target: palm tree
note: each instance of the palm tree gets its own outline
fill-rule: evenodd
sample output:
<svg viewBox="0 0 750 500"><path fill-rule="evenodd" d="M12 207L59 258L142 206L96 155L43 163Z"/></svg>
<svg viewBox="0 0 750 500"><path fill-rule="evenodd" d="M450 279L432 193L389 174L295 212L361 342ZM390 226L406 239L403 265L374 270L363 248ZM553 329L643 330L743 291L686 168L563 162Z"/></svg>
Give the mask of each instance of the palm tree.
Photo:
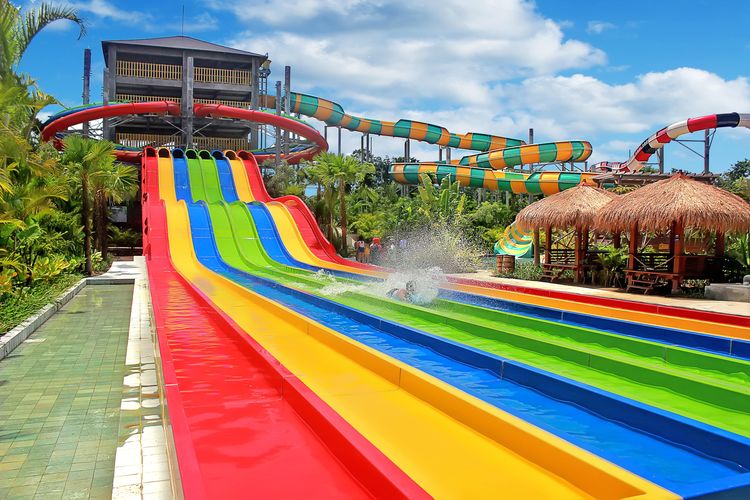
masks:
<svg viewBox="0 0 750 500"><path fill-rule="evenodd" d="M107 237L108 233L108 215L107 210L109 202L120 203L131 199L137 193L139 186L138 172L135 167L114 162L113 156L112 161L102 164L99 170L91 174L94 191L94 218L97 249L102 253L102 257L106 259L108 251Z"/></svg>
<svg viewBox="0 0 750 500"><path fill-rule="evenodd" d="M359 183L363 181L366 175L374 173L376 168L370 163L362 163L356 158L352 156L343 156L326 152L318 155L315 159L317 168L323 173L328 186L327 191L332 191L335 186L338 193L341 234L341 254L347 256L348 251L347 238L347 228L346 191L348 185Z"/></svg>
<svg viewBox="0 0 750 500"><path fill-rule="evenodd" d="M50 24L59 20L68 20L77 24L79 28L79 39L85 35L86 29L83 21L78 15L74 8L43 3L22 13L21 8L14 5L8 0L0 0L0 62L0 78L4 80L12 79L29 83L28 78L15 75L19 64L30 44L37 34Z"/></svg>
<svg viewBox="0 0 750 500"><path fill-rule="evenodd" d="M64 140L64 151L62 157L62 162L70 174L79 183L82 209L81 214L84 236L84 249L86 264L86 273L91 276L93 272L91 253L91 184L92 176L96 176L98 172L110 168L113 161L114 144L108 141L99 141L76 135L69 135Z"/></svg>
<svg viewBox="0 0 750 500"><path fill-rule="evenodd" d="M334 188L335 182L335 172L332 170L330 162L325 162L315 161L307 163L304 168L305 177L318 185L318 193L323 187L323 202L320 210L316 210L316 215L324 220L326 226L328 241L333 242L334 238L335 194ZM317 155L316 159L321 158L325 153Z"/></svg>

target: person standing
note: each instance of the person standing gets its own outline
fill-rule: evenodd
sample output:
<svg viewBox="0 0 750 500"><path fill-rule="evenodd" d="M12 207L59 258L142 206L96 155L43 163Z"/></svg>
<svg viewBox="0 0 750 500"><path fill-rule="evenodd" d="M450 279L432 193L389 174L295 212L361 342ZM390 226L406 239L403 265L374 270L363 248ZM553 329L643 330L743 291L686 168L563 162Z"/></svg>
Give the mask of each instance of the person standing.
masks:
<svg viewBox="0 0 750 500"><path fill-rule="evenodd" d="M372 242L370 246L370 258L373 264L379 264L382 247L380 243L380 238L374 237Z"/></svg>
<svg viewBox="0 0 750 500"><path fill-rule="evenodd" d="M364 262L365 244L365 243L361 236L357 242L357 250L356 255L357 261L361 263Z"/></svg>

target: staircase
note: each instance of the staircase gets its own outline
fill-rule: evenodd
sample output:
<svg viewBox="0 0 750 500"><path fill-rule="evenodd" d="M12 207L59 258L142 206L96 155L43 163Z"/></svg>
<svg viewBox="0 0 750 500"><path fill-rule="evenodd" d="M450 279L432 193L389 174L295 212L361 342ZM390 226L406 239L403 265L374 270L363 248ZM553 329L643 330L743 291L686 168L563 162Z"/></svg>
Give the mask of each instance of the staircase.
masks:
<svg viewBox="0 0 750 500"><path fill-rule="evenodd" d="M664 284L660 276L654 275L634 275L628 284L626 292L632 292L630 291L640 292L646 295L653 293L656 289Z"/></svg>

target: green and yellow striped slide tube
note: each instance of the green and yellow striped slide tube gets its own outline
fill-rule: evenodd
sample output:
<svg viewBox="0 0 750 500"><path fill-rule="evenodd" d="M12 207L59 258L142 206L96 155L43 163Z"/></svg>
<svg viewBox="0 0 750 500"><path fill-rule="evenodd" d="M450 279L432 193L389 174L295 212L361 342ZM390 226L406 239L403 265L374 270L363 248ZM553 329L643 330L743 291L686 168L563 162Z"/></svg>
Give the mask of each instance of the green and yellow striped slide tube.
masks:
<svg viewBox="0 0 750 500"><path fill-rule="evenodd" d="M513 255L519 257L526 256L532 250L533 238L533 230L523 230L515 222L506 228L503 234L494 246L494 253L501 255Z"/></svg>
<svg viewBox="0 0 750 500"><path fill-rule="evenodd" d="M478 154L465 156L458 162L459 165L489 169L490 168L499 170L525 164L566 162L575 161L586 161L592 153L592 146L588 141L565 141L513 146Z"/></svg>
<svg viewBox="0 0 750 500"><path fill-rule="evenodd" d="M587 172L574 172L546 171L527 173L467 167L442 163L420 162L422 163L394 163L389 170L389 174L394 181L403 184L420 184L421 174L428 174L436 183L440 183L445 176L450 176L452 181L458 181L461 186L483 188L488 190L505 191L517 194L551 195L575 186L582 182L594 185L593 177L598 174Z"/></svg>
<svg viewBox="0 0 750 500"><path fill-rule="evenodd" d="M400 137L455 148L478 151L487 151L523 145L525 141L505 137L478 133L455 134L440 126L418 121L401 119L395 122L358 117L346 113L341 105L332 101L310 95L298 93L290 93L291 111L320 120L331 126L338 126L351 131L391 137ZM275 96L265 96L264 107L275 108Z"/></svg>

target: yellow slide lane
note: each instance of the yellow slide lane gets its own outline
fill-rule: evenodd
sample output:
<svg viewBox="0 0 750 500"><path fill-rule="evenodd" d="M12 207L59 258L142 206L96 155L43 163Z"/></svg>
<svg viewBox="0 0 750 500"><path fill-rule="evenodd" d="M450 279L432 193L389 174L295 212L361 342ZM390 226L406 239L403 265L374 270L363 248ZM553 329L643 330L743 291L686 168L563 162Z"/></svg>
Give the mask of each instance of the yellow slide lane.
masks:
<svg viewBox="0 0 750 500"><path fill-rule="evenodd" d="M227 160L230 165L235 187L239 200L246 202L250 202L255 201L249 182L244 164L240 159L236 158L235 153L231 152L234 159L227 157Z"/></svg>
<svg viewBox="0 0 750 500"><path fill-rule="evenodd" d="M283 243L286 248L295 259L306 264L327 269L342 271L350 273L355 272L359 274L382 277L386 277L386 273L358 269L324 260L316 256L309 248L305 242L289 210L284 204L277 202L265 203L273 219Z"/></svg>
<svg viewBox="0 0 750 500"><path fill-rule="evenodd" d="M171 159L159 158L160 189L167 211L170 257L177 271L231 318L354 427L432 495L439 498L476 497L501 494L512 497L545 498L619 498L645 495L654 498L675 498L671 493L651 483L417 370L314 322L207 269L198 262L193 249L186 204L175 200Z"/></svg>

